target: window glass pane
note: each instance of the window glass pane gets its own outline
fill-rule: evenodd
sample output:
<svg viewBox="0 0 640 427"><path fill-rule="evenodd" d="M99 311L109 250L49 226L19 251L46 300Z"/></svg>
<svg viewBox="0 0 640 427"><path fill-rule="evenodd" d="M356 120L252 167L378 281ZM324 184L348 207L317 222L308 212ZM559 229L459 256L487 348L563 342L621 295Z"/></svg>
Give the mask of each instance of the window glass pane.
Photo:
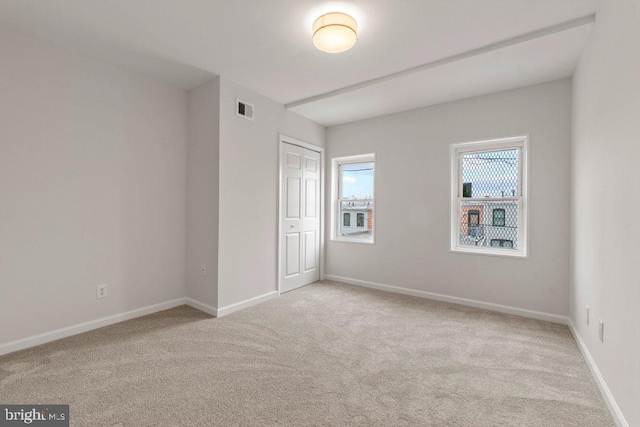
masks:
<svg viewBox="0 0 640 427"><path fill-rule="evenodd" d="M519 179L518 169L519 165L519 150L514 148L506 150L466 153L462 154L462 197L487 197L497 198L502 197L518 197Z"/></svg>
<svg viewBox="0 0 640 427"><path fill-rule="evenodd" d="M348 227L350 226L350 213L343 213L343 226Z"/></svg>
<svg viewBox="0 0 640 427"><path fill-rule="evenodd" d="M340 230L340 235L346 237L355 238L365 240L372 240L373 236L373 207L374 205L372 201L344 201L340 203L340 214L343 218L355 216L356 221L351 221L348 223L343 220Z"/></svg>
<svg viewBox="0 0 640 427"><path fill-rule="evenodd" d="M463 201L461 204L461 218L459 244L465 246L498 247L517 249L518 225L518 202L514 201ZM497 214L498 216L502 215L503 225L495 225L493 220L497 211L502 211L504 214ZM508 243L503 243L503 241L508 241Z"/></svg>
<svg viewBox="0 0 640 427"><path fill-rule="evenodd" d="M361 163L345 164L340 166L341 194L341 199L372 199L374 192L373 184L374 170L374 162L368 163Z"/></svg>

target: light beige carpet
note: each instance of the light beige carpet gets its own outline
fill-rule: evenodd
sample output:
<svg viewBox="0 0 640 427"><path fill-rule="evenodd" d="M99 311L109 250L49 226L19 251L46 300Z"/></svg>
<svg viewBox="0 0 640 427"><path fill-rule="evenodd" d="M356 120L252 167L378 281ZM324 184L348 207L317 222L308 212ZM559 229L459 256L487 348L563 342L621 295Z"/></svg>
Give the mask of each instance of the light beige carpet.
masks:
<svg viewBox="0 0 640 427"><path fill-rule="evenodd" d="M455 305L322 281L218 320L185 306L126 322L9 355L0 358L0 403L70 403L72 425L174 426L183 425L293 425L550 426L610 426L614 424L593 379L567 327Z"/></svg>

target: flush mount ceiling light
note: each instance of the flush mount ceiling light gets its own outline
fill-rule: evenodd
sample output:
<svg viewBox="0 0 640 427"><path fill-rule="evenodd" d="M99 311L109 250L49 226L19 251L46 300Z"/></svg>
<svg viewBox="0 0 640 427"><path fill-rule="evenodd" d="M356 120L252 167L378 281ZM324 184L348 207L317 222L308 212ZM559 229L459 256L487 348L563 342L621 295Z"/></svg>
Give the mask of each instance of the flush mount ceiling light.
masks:
<svg viewBox="0 0 640 427"><path fill-rule="evenodd" d="M357 23L354 18L346 14L337 12L332 12L323 15L316 19L312 26L313 34L313 44L320 50L325 52L336 53L343 52L351 48L357 42Z"/></svg>

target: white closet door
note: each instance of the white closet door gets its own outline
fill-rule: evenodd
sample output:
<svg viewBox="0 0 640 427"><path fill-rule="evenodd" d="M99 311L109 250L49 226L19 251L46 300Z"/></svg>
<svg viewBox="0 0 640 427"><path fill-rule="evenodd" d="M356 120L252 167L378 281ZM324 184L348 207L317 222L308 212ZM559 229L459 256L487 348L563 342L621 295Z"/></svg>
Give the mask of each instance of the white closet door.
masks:
<svg viewBox="0 0 640 427"><path fill-rule="evenodd" d="M320 153L305 149L303 167L303 180L304 184L303 195L303 223L302 246L302 275L303 273L302 286L320 280L320 167Z"/></svg>
<svg viewBox="0 0 640 427"><path fill-rule="evenodd" d="M281 163L281 207L280 230L281 252L279 257L281 280L281 292L285 292L319 280L320 244L320 153L289 144L283 144Z"/></svg>

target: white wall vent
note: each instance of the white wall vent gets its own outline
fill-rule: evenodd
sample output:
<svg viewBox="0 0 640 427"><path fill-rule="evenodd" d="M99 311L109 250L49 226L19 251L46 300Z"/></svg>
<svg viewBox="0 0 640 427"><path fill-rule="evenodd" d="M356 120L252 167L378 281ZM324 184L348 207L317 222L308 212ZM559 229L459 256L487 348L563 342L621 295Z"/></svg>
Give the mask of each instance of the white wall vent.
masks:
<svg viewBox="0 0 640 427"><path fill-rule="evenodd" d="M243 118L253 121L254 119L254 105L240 99L237 99L236 106L236 115Z"/></svg>

